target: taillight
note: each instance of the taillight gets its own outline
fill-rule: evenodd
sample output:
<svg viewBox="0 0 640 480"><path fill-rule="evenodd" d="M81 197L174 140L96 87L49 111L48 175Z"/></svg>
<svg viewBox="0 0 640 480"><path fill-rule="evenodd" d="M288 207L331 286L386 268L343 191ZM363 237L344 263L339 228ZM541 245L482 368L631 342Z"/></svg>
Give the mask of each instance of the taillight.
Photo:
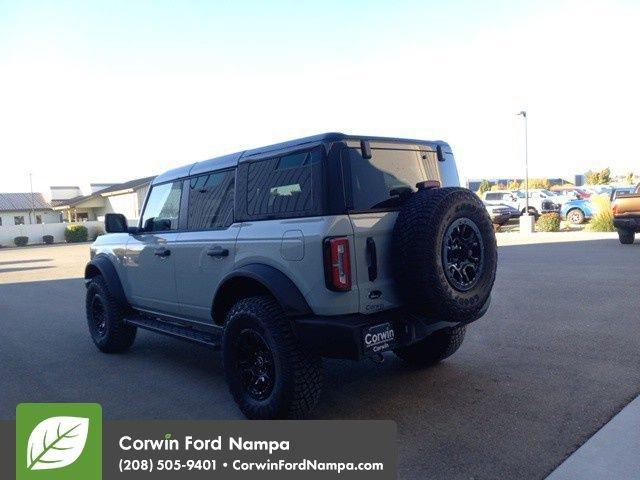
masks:
<svg viewBox="0 0 640 480"><path fill-rule="evenodd" d="M325 276L327 288L336 291L347 291L351 290L352 283L351 276L350 251L348 238L344 237L333 237L324 240L324 250Z"/></svg>

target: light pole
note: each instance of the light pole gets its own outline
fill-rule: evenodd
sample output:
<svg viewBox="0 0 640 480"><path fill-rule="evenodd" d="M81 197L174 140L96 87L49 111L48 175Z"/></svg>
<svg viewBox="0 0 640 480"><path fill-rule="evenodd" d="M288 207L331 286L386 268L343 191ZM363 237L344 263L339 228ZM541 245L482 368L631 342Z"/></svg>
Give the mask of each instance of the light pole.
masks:
<svg viewBox="0 0 640 480"><path fill-rule="evenodd" d="M33 192L32 173L29 173L30 188L31 206L31 211L29 217L29 224L33 224L35 220L35 216L34 201Z"/></svg>
<svg viewBox="0 0 640 480"><path fill-rule="evenodd" d="M525 157L525 214L529 216L529 187L528 164L528 131L527 116L527 112L523 110L516 115L523 117L524 121L524 135Z"/></svg>

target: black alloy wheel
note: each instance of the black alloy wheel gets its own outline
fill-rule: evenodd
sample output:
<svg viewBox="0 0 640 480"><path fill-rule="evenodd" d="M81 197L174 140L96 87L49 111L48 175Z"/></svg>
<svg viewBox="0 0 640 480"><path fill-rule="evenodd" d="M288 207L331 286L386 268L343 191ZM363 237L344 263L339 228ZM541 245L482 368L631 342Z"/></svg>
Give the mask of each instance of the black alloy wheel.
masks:
<svg viewBox="0 0 640 480"><path fill-rule="evenodd" d="M237 367L242 379L242 385L247 394L256 400L260 401L268 398L273 390L276 378L276 373L273 355L265 340L260 333L251 329L246 329L240 332L237 341Z"/></svg>
<svg viewBox="0 0 640 480"><path fill-rule="evenodd" d="M481 234L476 224L470 219L463 217L455 220L448 228L445 234L442 256L444 270L448 281L457 290L463 292L467 291L474 287L481 275L483 266L484 247Z"/></svg>

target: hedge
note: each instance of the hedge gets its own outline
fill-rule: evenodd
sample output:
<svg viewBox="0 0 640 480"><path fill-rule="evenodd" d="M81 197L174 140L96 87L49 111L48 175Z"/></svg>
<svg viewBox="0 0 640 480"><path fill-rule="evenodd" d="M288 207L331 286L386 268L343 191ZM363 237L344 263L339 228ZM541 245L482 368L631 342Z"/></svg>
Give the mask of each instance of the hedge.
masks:
<svg viewBox="0 0 640 480"><path fill-rule="evenodd" d="M86 227L82 225L71 225L66 227L64 235L67 243L87 242L88 238L88 231Z"/></svg>
<svg viewBox="0 0 640 480"><path fill-rule="evenodd" d="M554 212L542 214L539 218L536 223L536 227L537 231L544 232L558 232L560 229L560 221L561 223L560 214Z"/></svg>

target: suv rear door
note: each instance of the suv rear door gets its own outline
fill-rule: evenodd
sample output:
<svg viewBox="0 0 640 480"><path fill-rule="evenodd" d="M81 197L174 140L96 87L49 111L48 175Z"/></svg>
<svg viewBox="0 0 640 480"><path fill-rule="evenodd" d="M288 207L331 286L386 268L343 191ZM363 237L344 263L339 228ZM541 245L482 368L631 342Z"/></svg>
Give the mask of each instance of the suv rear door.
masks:
<svg viewBox="0 0 640 480"><path fill-rule="evenodd" d="M174 247L175 272L178 298L182 308L181 312L185 317L189 317L205 323L211 323L212 319L211 312L214 295L222 278L234 267L236 244L236 238L240 230L240 224L233 224L233 216L235 170L231 169L212 172L190 178L185 184L185 194L188 190L187 226L185 231L181 233Z"/></svg>
<svg viewBox="0 0 640 480"><path fill-rule="evenodd" d="M435 150L422 146L383 143L371 143L371 159L363 158L361 148L355 146L346 148L342 151L341 160L346 187L349 215L354 231L354 251L352 255L355 259L357 285L359 290L361 313L370 313L398 306L400 302L393 275L391 243L392 233L401 203L401 194L416 191L416 184L425 180L442 180Z"/></svg>

